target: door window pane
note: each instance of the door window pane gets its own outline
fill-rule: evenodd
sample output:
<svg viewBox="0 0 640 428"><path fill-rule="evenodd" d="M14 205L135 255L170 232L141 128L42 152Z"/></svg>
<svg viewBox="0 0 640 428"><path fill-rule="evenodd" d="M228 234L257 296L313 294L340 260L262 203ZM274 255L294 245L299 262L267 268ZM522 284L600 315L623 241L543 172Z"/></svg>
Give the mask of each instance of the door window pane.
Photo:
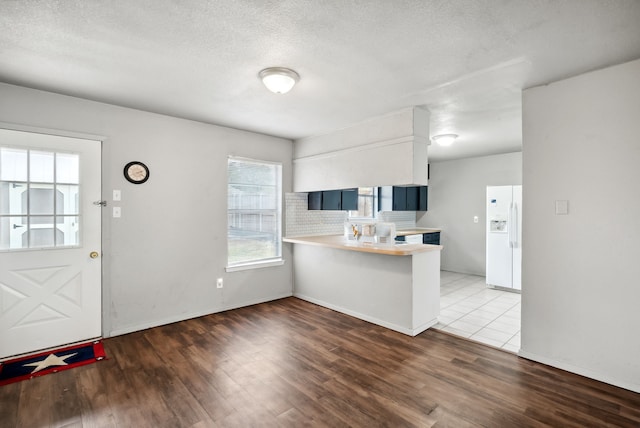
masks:
<svg viewBox="0 0 640 428"><path fill-rule="evenodd" d="M56 216L56 227L57 231L56 242L56 247L65 246L70 246L79 245L79 217L75 216Z"/></svg>
<svg viewBox="0 0 640 428"><path fill-rule="evenodd" d="M28 208L29 214L34 215L54 215L54 186L51 184L31 184L29 194L29 202L30 204ZM23 211L26 211L26 194L23 194Z"/></svg>
<svg viewBox="0 0 640 428"><path fill-rule="evenodd" d="M28 230L26 222L27 217L18 217L0 216L0 250L15 249L28 248L23 245L23 234L27 232Z"/></svg>
<svg viewBox="0 0 640 428"><path fill-rule="evenodd" d="M23 233L22 238L22 243L23 247L29 247L33 248L36 247L40 248L47 247L51 247L55 246L55 233L56 229L53 227L54 217L49 217L33 216L29 218L30 222L28 233Z"/></svg>
<svg viewBox="0 0 640 428"><path fill-rule="evenodd" d="M30 151L30 163L29 167L30 175L30 182L36 182L53 183L54 179L54 153L48 152Z"/></svg>
<svg viewBox="0 0 640 428"><path fill-rule="evenodd" d="M70 185L60 184L56 186L56 214L61 215L79 214L79 185Z"/></svg>
<svg viewBox="0 0 640 428"><path fill-rule="evenodd" d="M0 147L0 180L7 181L21 181L26 182L28 177L27 175L28 167L28 151L26 150L17 149L6 147Z"/></svg>
<svg viewBox="0 0 640 428"><path fill-rule="evenodd" d="M27 205L22 201L26 201L28 185L27 183L6 182L0 181L0 215L23 215L27 214Z"/></svg>
<svg viewBox="0 0 640 428"><path fill-rule="evenodd" d="M79 155L66 153L56 153L56 182L60 183L79 184Z"/></svg>

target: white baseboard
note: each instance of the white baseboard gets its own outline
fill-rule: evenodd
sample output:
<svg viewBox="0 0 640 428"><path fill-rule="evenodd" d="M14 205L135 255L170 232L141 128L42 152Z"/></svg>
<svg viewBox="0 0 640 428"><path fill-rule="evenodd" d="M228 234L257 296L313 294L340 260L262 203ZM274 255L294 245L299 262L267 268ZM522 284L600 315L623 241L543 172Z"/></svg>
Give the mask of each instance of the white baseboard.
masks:
<svg viewBox="0 0 640 428"><path fill-rule="evenodd" d="M411 336L415 336L426 330L434 325L438 322L437 318L429 321L416 328L412 329L401 326L364 314L345 308L314 298L297 293L292 294L295 297L336 311L371 323Z"/></svg>
<svg viewBox="0 0 640 428"><path fill-rule="evenodd" d="M519 356L540 363L563 370L583 376L602 382L625 389L638 393L640 393L640 384L632 383L618 379L615 379L599 372L576 366L532 353L525 351L521 349L518 353Z"/></svg>
<svg viewBox="0 0 640 428"><path fill-rule="evenodd" d="M168 317L157 320L151 320L147 322L123 326L111 331L109 334L105 333L104 337L112 337L126 334L151 328L208 315L225 311L258 304L293 296L291 292L287 292L280 295L274 296L264 299L257 299L220 307L216 308L211 308L200 311L191 312L186 314L182 314L178 316Z"/></svg>

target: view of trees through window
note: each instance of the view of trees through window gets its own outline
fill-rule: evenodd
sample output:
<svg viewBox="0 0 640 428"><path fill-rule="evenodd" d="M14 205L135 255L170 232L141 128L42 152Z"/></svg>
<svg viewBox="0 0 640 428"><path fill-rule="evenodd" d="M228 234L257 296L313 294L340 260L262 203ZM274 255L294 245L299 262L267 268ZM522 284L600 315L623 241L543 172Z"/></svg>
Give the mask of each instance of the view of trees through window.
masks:
<svg viewBox="0 0 640 428"><path fill-rule="evenodd" d="M281 258L281 165L273 163L237 158L228 158L228 266L233 266Z"/></svg>

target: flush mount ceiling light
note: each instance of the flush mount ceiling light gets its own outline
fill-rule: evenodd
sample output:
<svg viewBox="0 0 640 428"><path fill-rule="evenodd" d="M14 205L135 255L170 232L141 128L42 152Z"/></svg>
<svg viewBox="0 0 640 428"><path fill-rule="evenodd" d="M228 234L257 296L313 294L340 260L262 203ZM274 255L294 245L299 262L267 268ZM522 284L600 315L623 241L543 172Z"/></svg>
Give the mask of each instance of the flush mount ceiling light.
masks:
<svg viewBox="0 0 640 428"><path fill-rule="evenodd" d="M290 69L281 67L270 67L272 68L267 68L260 71L259 76L262 80L265 86L272 92L282 94L289 92L298 81L299 81L300 77L296 72Z"/></svg>
<svg viewBox="0 0 640 428"><path fill-rule="evenodd" d="M441 134L432 137L432 140L441 146L449 146L457 139L458 135L456 134Z"/></svg>

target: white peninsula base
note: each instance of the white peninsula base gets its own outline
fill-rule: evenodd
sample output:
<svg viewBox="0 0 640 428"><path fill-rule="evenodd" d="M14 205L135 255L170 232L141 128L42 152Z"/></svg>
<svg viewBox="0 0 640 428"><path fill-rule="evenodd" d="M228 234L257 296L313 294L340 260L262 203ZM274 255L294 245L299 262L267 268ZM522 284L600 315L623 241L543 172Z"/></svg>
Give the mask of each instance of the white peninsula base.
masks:
<svg viewBox="0 0 640 428"><path fill-rule="evenodd" d="M419 245L432 248L401 255L379 254L371 252L361 252L354 248L348 250L300 243L292 239L287 242L297 242L294 246L294 296L299 298L361 319L409 335L414 336L436 324L439 313L440 281L440 246Z"/></svg>

